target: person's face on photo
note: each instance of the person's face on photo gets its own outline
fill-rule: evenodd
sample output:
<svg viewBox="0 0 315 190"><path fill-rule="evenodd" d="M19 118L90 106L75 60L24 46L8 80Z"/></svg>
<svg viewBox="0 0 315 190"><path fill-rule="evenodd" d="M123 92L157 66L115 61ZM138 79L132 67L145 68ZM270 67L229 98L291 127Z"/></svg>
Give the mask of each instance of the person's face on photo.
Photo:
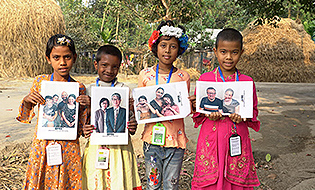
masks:
<svg viewBox="0 0 315 190"><path fill-rule="evenodd" d="M54 96L53 98L53 102L56 103L58 102L59 97L58 96Z"/></svg>
<svg viewBox="0 0 315 190"><path fill-rule="evenodd" d="M146 100L142 98L140 98L139 101L140 104L143 105L147 103L147 100Z"/></svg>
<svg viewBox="0 0 315 190"><path fill-rule="evenodd" d="M166 104L169 105L171 104L171 102L170 98L166 97L163 98L163 99Z"/></svg>
<svg viewBox="0 0 315 190"><path fill-rule="evenodd" d="M68 94L66 92L62 92L61 97L63 101L66 101Z"/></svg>
<svg viewBox="0 0 315 190"><path fill-rule="evenodd" d="M120 99L116 96L114 96L113 95L112 100L113 107L118 108L120 104L121 100L118 100Z"/></svg>
<svg viewBox="0 0 315 190"><path fill-rule="evenodd" d="M53 104L53 100L51 99L46 99L46 103L49 107L50 106Z"/></svg>
<svg viewBox="0 0 315 190"><path fill-rule="evenodd" d="M105 110L108 106L108 105L107 101L103 101L101 104L101 109Z"/></svg>
<svg viewBox="0 0 315 190"><path fill-rule="evenodd" d="M121 64L119 58L116 56L107 54L103 54L102 56L101 54L101 60L98 62L95 61L94 64L96 70L101 81L106 82L110 82L114 80L117 75L119 71L120 65Z"/></svg>
<svg viewBox="0 0 315 190"><path fill-rule="evenodd" d="M68 99L68 103L71 105L73 105L75 101L75 99L74 98L70 96Z"/></svg>
<svg viewBox="0 0 315 190"><path fill-rule="evenodd" d="M208 90L207 91L207 95L209 100L212 101L214 100L216 95L216 91L214 89L210 89Z"/></svg>
<svg viewBox="0 0 315 190"><path fill-rule="evenodd" d="M226 91L224 97L227 101L228 100L232 99L233 95L234 94L230 91Z"/></svg>
<svg viewBox="0 0 315 190"><path fill-rule="evenodd" d="M158 89L156 92L156 97L157 99L161 99L163 94L164 94L164 91L162 89Z"/></svg>

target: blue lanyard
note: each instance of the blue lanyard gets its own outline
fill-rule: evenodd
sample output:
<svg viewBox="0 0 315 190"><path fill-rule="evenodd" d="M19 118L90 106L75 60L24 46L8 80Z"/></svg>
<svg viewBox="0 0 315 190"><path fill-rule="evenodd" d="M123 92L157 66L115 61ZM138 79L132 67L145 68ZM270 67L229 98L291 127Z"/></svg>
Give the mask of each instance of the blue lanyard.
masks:
<svg viewBox="0 0 315 190"><path fill-rule="evenodd" d="M224 83L225 81L225 80L222 72L219 66L218 67L219 73L221 78ZM236 81L239 81L239 73L237 69L235 67L236 72L235 75Z"/></svg>
<svg viewBox="0 0 315 190"><path fill-rule="evenodd" d="M53 81L54 72L53 74L52 72L51 76L50 81ZM68 81L69 83L71 80L71 78L69 74Z"/></svg>
<svg viewBox="0 0 315 190"><path fill-rule="evenodd" d="M96 86L100 86L99 83L100 79L98 77L96 80ZM116 78L112 80L114 81L111 82L111 87L114 87L114 85Z"/></svg>
<svg viewBox="0 0 315 190"><path fill-rule="evenodd" d="M159 64L157 64L156 69L156 85L160 84L159 83L158 80L158 76ZM169 83L171 78L172 73L174 68L174 66L172 65L168 78L166 83Z"/></svg>

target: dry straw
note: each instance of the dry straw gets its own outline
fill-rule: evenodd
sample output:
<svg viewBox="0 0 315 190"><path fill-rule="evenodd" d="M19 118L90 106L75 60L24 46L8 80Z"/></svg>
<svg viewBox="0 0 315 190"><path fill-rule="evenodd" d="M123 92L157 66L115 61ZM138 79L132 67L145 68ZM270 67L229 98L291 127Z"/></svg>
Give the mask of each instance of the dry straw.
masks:
<svg viewBox="0 0 315 190"><path fill-rule="evenodd" d="M290 19L286 18L277 23L277 28L274 27L267 24L260 26L249 25L242 33L244 36L244 53L237 67L244 73L253 77L255 81L272 82L315 82L315 44L311 39L310 35L306 33L302 24L300 24Z"/></svg>
<svg viewBox="0 0 315 190"><path fill-rule="evenodd" d="M65 27L61 9L57 3L53 0L0 0L0 24L1 28L0 33L0 77L20 77L33 76L51 71L51 66L48 65L45 59L45 50L47 41L51 35L65 32Z"/></svg>

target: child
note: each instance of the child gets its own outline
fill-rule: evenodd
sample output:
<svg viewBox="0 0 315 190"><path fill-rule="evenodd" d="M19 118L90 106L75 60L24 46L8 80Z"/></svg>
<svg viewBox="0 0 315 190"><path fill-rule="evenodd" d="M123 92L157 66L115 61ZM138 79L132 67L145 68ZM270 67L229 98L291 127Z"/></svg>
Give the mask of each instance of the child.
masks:
<svg viewBox="0 0 315 190"><path fill-rule="evenodd" d="M43 109L43 127L54 127L54 121L56 118L58 114L57 113L57 107L53 102L53 98L49 95L45 97L45 105Z"/></svg>
<svg viewBox="0 0 315 190"><path fill-rule="evenodd" d="M27 167L26 176L23 189L81 189L81 160L79 142L78 138L75 140L41 140L37 139L37 135L38 123L37 123L31 147L29 159ZM34 108L37 104L44 104L45 101L40 94L42 81L53 81L76 82L70 75L69 73L77 57L73 40L69 37L61 34L58 34L53 36L48 40L46 50L46 58L48 62L53 68L54 72L48 76L48 74L40 75L35 78L29 94L23 98L22 102L19 109L19 114L17 120L24 123L30 123L32 119L35 115ZM48 166L46 158L46 146L54 142L61 145L62 155L62 164L58 165ZM79 115L79 135L82 131L82 127L86 120L86 111L83 106L80 106ZM85 94L85 86L80 82L80 94Z"/></svg>
<svg viewBox="0 0 315 190"><path fill-rule="evenodd" d="M184 128L184 118L160 122L166 127L166 135L165 144L162 146L152 144L152 127L157 123L147 123L142 134L142 139L144 143L143 147L145 159L146 172L146 176L148 180L147 185L147 189L161 189L162 183L163 180L163 189L178 189L179 179L184 153L188 139L187 139ZM159 60L158 64L150 68L147 68L141 71L139 75L138 87L142 87L168 83L171 82L187 81L188 90L189 92L190 84L190 78L188 73L173 66L173 63L179 55L184 53L188 46L187 44L188 38L185 33L185 29L181 27L174 27L174 23L171 21L163 21L152 34L149 40L149 48Z"/></svg>
<svg viewBox="0 0 315 190"><path fill-rule="evenodd" d="M162 108L163 108L161 112L164 116L168 116L177 115L180 113L179 110L179 109L178 105L175 104L173 99L171 95L166 93L163 97L162 100L163 98L163 103Z"/></svg>
<svg viewBox="0 0 315 190"><path fill-rule="evenodd" d="M253 92L253 118L242 121L241 116L235 113L230 114L228 117L222 117L221 112L212 112L211 115L196 113L192 116L195 123L195 128L202 124L199 136L197 146L194 174L192 182L192 189L195 190L206 189L204 190L221 189L227 190L232 189L253 189L254 186L259 186L259 181L257 177L250 141L248 127L252 128L258 132L260 128L260 123L257 119L258 112L256 91L254 85ZM229 28L221 31L217 37L214 51L220 66L211 72L205 73L199 77L199 81L224 82L245 81L254 81L250 77L238 72L236 66L243 51L242 46L242 36L237 30ZM229 150L229 138L236 133L241 137L241 154L231 157ZM193 106L195 101L192 97Z"/></svg>
<svg viewBox="0 0 315 190"><path fill-rule="evenodd" d="M84 153L83 162L83 185L82 189L102 189L125 190L138 190L142 189L137 167L136 160L130 138L129 139L128 145L90 145L88 140ZM110 45L104 45L98 49L94 66L98 73L97 84L93 84L90 86L112 87L126 87L125 83L118 82L116 76L117 76L122 59L122 55L120 51L117 47ZM97 152L99 148L109 149L109 169L95 169L95 163ZM130 117L131 119L128 124L129 133L133 135L136 130L137 124L134 118ZM90 136L95 127L91 125L85 125L83 130L86 138ZM82 99L90 100L89 96L81 96ZM130 101L130 113L132 110L132 101Z"/></svg>
<svg viewBox="0 0 315 190"><path fill-rule="evenodd" d="M151 113L156 113L156 110L147 102L147 98L143 95L138 98L138 103L136 105L137 109L136 110L140 112L140 120L146 119L150 119L151 117Z"/></svg>

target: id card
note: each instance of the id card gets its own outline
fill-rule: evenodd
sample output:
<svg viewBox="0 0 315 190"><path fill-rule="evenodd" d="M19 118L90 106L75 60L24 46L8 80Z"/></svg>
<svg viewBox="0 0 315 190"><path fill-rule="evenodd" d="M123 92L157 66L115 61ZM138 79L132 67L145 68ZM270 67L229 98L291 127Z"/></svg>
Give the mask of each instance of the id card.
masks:
<svg viewBox="0 0 315 190"><path fill-rule="evenodd" d="M55 144L50 144L46 147L47 163L48 166L61 165L62 163L62 156L61 145L57 143L53 143Z"/></svg>
<svg viewBox="0 0 315 190"><path fill-rule="evenodd" d="M241 137L239 135L235 134L234 134L229 138L230 156L232 157L241 155L242 151L241 153Z"/></svg>
<svg viewBox="0 0 315 190"><path fill-rule="evenodd" d="M109 161L109 149L98 149L97 152L95 166L96 169L108 169Z"/></svg>
<svg viewBox="0 0 315 190"><path fill-rule="evenodd" d="M152 131L152 144L155 145L159 145L163 146L165 144L166 130L165 126L162 124L161 123L157 123L157 124L153 126Z"/></svg>

